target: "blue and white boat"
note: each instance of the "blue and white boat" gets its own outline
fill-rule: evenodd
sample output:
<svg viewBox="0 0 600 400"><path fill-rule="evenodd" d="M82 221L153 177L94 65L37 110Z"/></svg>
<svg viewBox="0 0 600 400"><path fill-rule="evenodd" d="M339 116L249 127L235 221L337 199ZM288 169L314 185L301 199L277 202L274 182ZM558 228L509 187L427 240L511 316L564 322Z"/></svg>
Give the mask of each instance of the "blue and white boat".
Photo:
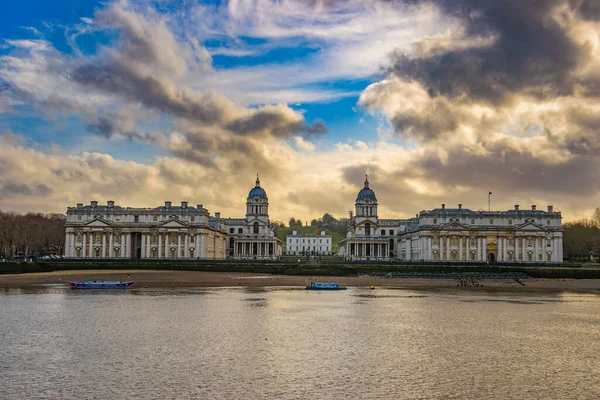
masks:
<svg viewBox="0 0 600 400"><path fill-rule="evenodd" d="M97 288L126 288L130 286L135 282L131 281L124 282L120 281L85 281L83 282L70 282L70 288L75 289L92 288L96 289Z"/></svg>
<svg viewBox="0 0 600 400"><path fill-rule="evenodd" d="M346 290L347 288L336 283L323 283L311 282L311 284L310 285L305 287L306 290Z"/></svg>

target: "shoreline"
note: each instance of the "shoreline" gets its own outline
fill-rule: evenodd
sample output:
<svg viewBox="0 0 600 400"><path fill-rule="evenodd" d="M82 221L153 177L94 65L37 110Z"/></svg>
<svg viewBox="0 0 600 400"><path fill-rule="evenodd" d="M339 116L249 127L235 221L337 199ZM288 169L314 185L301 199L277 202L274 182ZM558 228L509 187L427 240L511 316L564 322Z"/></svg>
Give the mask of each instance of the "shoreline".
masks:
<svg viewBox="0 0 600 400"><path fill-rule="evenodd" d="M128 276L135 282L133 288L148 287L229 287L306 286L312 278L322 282L335 282L348 287L377 287L414 289L419 288L455 288L475 290L484 289L502 289L522 291L539 290L584 292L600 294L600 279L559 279L529 278L518 281L511 279L479 279L470 281L470 286L460 286L460 279L426 278L385 278L366 276L351 277L347 276L306 276L257 273L244 273L156 270L100 270L77 270L0 275L0 287L36 286L54 284L67 284L72 281L95 280L127 280Z"/></svg>

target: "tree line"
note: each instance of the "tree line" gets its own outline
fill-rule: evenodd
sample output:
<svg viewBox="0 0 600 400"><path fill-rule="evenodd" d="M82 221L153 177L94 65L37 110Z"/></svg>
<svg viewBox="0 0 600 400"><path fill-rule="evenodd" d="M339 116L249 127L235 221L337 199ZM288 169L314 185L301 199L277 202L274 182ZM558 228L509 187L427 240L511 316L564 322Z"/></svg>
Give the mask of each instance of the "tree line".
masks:
<svg viewBox="0 0 600 400"><path fill-rule="evenodd" d="M580 262L598 258L600 254L600 208L596 208L591 218L585 218L563 224L564 231L563 238L563 251L565 261L576 261Z"/></svg>
<svg viewBox="0 0 600 400"><path fill-rule="evenodd" d="M13 212L0 211L0 257L8 259L16 255L30 256L31 255L40 256L48 254L62 254L64 245L65 235L65 226L66 216L63 214L51 214L33 213L21 214Z"/></svg>

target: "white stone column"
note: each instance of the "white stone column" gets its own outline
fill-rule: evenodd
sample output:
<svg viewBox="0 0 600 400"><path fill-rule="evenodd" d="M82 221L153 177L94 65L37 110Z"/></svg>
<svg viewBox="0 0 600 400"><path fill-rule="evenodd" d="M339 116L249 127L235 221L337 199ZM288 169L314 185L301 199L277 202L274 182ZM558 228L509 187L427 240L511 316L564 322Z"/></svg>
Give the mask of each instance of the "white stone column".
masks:
<svg viewBox="0 0 600 400"><path fill-rule="evenodd" d="M523 261L526 262L527 260L527 242L526 237L523 236L522 239L522 253Z"/></svg>
<svg viewBox="0 0 600 400"><path fill-rule="evenodd" d="M446 238L446 261L450 261L450 235L447 235Z"/></svg>
<svg viewBox="0 0 600 400"><path fill-rule="evenodd" d="M471 236L467 235L466 240L466 249L465 260L467 261L471 261L470 248L470 237Z"/></svg>
<svg viewBox="0 0 600 400"><path fill-rule="evenodd" d="M563 241L562 236L558 236L557 240L558 242L558 253L559 257L558 258L558 262L561 263L563 262Z"/></svg>
<svg viewBox="0 0 600 400"><path fill-rule="evenodd" d="M89 256L91 259L94 255L93 248L94 243L92 242L94 241L93 232L90 232L89 235L90 235L89 250Z"/></svg>
<svg viewBox="0 0 600 400"><path fill-rule="evenodd" d="M477 238L478 245L477 246L477 261L482 261L482 239L479 235Z"/></svg>
<svg viewBox="0 0 600 400"><path fill-rule="evenodd" d="M132 258L132 249L131 232L127 232L126 237L126 257L128 258Z"/></svg>
<svg viewBox="0 0 600 400"><path fill-rule="evenodd" d="M444 245L444 237L440 235L439 238L439 243L438 247L439 255L439 261L443 260Z"/></svg>
<svg viewBox="0 0 600 400"><path fill-rule="evenodd" d="M482 240L482 253L483 261L486 261L487 263L487 237L483 237Z"/></svg>
<svg viewBox="0 0 600 400"><path fill-rule="evenodd" d="M534 260L536 263L539 262L539 239L536 234L535 238L534 249L535 252L534 255Z"/></svg>
<svg viewBox="0 0 600 400"><path fill-rule="evenodd" d="M519 242L520 238L515 235L514 240L514 250L513 255L514 253L514 261L517 262L519 261L518 254L519 256Z"/></svg>
<svg viewBox="0 0 600 400"><path fill-rule="evenodd" d="M84 258L86 257L86 243L87 235L84 231L84 233L82 233L82 244L81 257Z"/></svg>
<svg viewBox="0 0 600 400"><path fill-rule="evenodd" d="M102 243L101 258L105 258L106 244L106 236L104 232L102 232Z"/></svg>
<svg viewBox="0 0 600 400"><path fill-rule="evenodd" d="M188 259L189 257L189 235L186 233L184 233L184 247L185 245L184 252L184 258Z"/></svg>
<svg viewBox="0 0 600 400"><path fill-rule="evenodd" d="M461 261L463 261L463 236L461 235L459 235L459 256L458 260Z"/></svg>
<svg viewBox="0 0 600 400"><path fill-rule="evenodd" d="M146 238L146 258L151 258L152 253L151 252L151 233L147 233Z"/></svg>
<svg viewBox="0 0 600 400"><path fill-rule="evenodd" d="M162 258L163 247L162 244L162 233L159 232L158 235L157 255L158 259Z"/></svg>
<svg viewBox="0 0 600 400"><path fill-rule="evenodd" d="M146 247L147 236L149 236L145 233L143 233L142 232L141 237L140 250L141 248L140 254L140 258L145 259L143 258L147 258Z"/></svg>
<svg viewBox="0 0 600 400"><path fill-rule="evenodd" d="M126 253L126 236L124 232L121 232L121 241L120 254L120 258L125 258L126 256L125 251Z"/></svg>
<svg viewBox="0 0 600 400"><path fill-rule="evenodd" d="M170 258L169 234L170 233L166 232L164 234L164 258L166 259Z"/></svg>
<svg viewBox="0 0 600 400"><path fill-rule="evenodd" d="M179 231L177 234L177 251L176 258L181 258L181 245L182 239L181 234Z"/></svg>
<svg viewBox="0 0 600 400"><path fill-rule="evenodd" d="M110 232L109 237L109 258L113 258L114 254L113 243L113 234L114 233Z"/></svg>

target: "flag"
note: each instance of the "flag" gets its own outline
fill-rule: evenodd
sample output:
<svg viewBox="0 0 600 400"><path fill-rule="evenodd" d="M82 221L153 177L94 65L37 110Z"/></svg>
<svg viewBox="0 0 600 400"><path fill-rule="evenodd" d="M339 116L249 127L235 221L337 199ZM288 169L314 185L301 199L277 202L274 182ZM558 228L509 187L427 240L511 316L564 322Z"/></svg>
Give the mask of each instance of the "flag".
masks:
<svg viewBox="0 0 600 400"><path fill-rule="evenodd" d="M493 192L489 191L489 195L492 195L492 193Z"/></svg>

